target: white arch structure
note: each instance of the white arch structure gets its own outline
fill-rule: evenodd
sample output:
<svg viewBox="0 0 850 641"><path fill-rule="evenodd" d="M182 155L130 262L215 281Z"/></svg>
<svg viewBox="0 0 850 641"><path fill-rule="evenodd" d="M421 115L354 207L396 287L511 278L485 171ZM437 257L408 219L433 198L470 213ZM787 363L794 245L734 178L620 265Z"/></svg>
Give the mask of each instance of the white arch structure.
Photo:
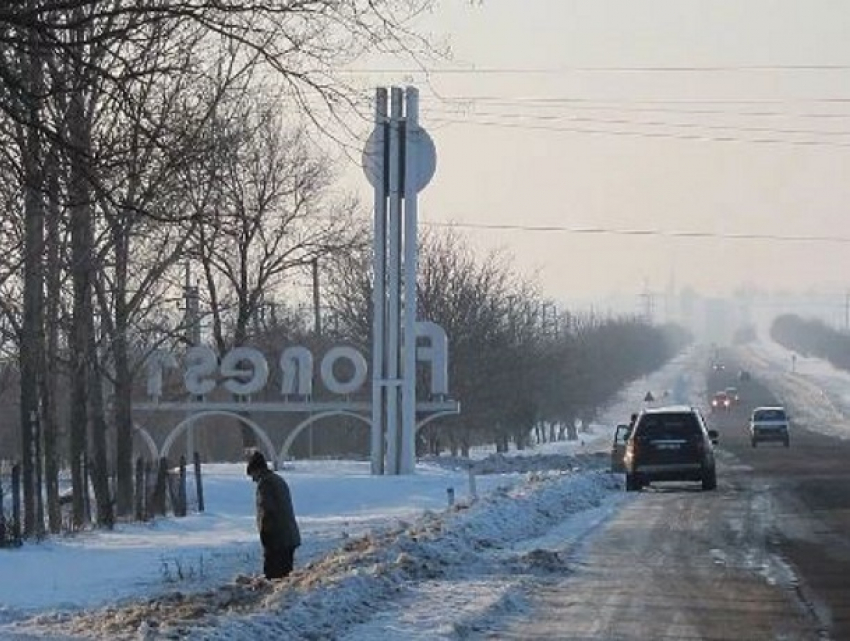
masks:
<svg viewBox="0 0 850 641"><path fill-rule="evenodd" d="M133 429L140 437L147 447L153 461L158 461L160 457L159 454L159 450L152 436L144 427L134 423Z"/></svg>
<svg viewBox="0 0 850 641"><path fill-rule="evenodd" d="M286 460L290 448L298 436L308 427L316 421L333 416L348 416L360 420L371 430L371 413L367 415L362 414L349 410L329 410L312 415L297 425L295 429L288 435L281 448L279 455L279 460L282 461ZM416 424L415 431L417 433L429 423L437 418L459 413L455 410L436 412L424 418Z"/></svg>
<svg viewBox="0 0 850 641"><path fill-rule="evenodd" d="M450 410L436 412L424 418L416 424L415 429L415 433L417 433L430 422L440 417L459 414L459 408Z"/></svg>
<svg viewBox="0 0 850 641"><path fill-rule="evenodd" d="M405 342L406 355L404 368L399 360L401 345L394 343L393 369L373 372L371 402L348 398L366 384L369 373L368 362L361 352L351 345L339 345L328 350L321 359L318 374L331 400L313 401L312 387L315 374L312 353L304 346L289 346L282 351L278 363L282 379L279 390L283 400L255 400L251 397L268 386L270 373L266 355L256 348L235 347L220 357L209 346L197 345L188 350L184 358L183 386L186 393L182 400L162 400L162 381L164 371L178 365L174 355L155 353L149 363L148 390L151 402L134 403L133 411L177 412L185 417L168 434L160 450L146 430L139 430L149 450L161 457L167 457L176 439L188 431L187 449L191 448L191 425L208 416L229 416L250 428L261 443L264 451L275 464L287 458L290 447L299 434L316 421L331 416L349 416L365 422L370 428L372 473L412 473L415 456L415 437L419 429L438 417L460 413L459 403L448 399L448 343L444 330L437 324L412 318L403 335L411 338ZM247 411L253 415L265 413L301 413L307 415L285 439L278 457L271 439L261 426L246 416ZM415 374L418 362L430 366L429 401L416 400ZM209 400L218 387L229 393L231 401ZM388 328L375 328L376 353L384 349L379 340ZM401 327L388 329L397 343L402 335ZM336 367L337 363L345 363L341 376Z"/></svg>
<svg viewBox="0 0 850 641"><path fill-rule="evenodd" d="M371 415L365 416L356 412L348 410L329 410L312 415L297 425L295 429L288 435L281 448L279 457L281 461L286 460L289 449L298 435L313 423L324 418L332 416L347 416L358 419L364 422L367 426L371 428Z"/></svg>
<svg viewBox="0 0 850 641"><path fill-rule="evenodd" d="M200 411L188 417L179 423L172 430L167 437L160 452L160 457L167 457L170 450L175 440L186 431L197 420L211 416L227 416L235 419L248 426L261 442L266 455L276 468L278 462L273 444L264 429L249 418L234 411L216 409Z"/></svg>
<svg viewBox="0 0 850 641"><path fill-rule="evenodd" d="M133 429L141 437L154 461L162 457L167 457L175 441L197 421L210 416L227 416L235 419L248 426L258 438L266 455L275 465L287 459L289 451L296 438L308 427L319 420L335 416L348 416L362 421L367 428L371 428L371 412L366 408L356 407L355 403L356 409L332 408L323 409L311 415L297 425L286 438L279 452L276 451L271 439L263 427L249 418L233 410L222 408L199 410L179 422L169 433L161 449L157 447L155 440L143 426L134 423ZM444 409L436 407L429 407L430 413L419 421L415 427L415 433L437 418L459 413L459 407ZM276 410L269 407L259 408L254 406L253 411L275 412Z"/></svg>

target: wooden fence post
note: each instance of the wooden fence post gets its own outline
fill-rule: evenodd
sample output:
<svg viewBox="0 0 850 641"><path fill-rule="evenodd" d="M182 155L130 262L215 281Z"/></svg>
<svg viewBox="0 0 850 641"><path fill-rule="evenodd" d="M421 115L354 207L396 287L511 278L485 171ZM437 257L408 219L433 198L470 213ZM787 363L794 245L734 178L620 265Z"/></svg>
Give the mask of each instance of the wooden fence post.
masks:
<svg viewBox="0 0 850 641"><path fill-rule="evenodd" d="M5 547L7 543L6 521L4 507L4 492L2 482L2 477L0 477L0 548Z"/></svg>
<svg viewBox="0 0 850 641"><path fill-rule="evenodd" d="M84 519L85 523L91 523L91 499L89 490L90 468L90 462L87 454L82 454L83 459L82 464L82 484L84 511Z"/></svg>
<svg viewBox="0 0 850 641"><path fill-rule="evenodd" d="M145 520L145 506L146 490L144 474L145 469L142 457L138 457L136 461L135 470L135 518L138 522Z"/></svg>
<svg viewBox="0 0 850 641"><path fill-rule="evenodd" d="M178 505L175 508L175 516L183 517L187 515L187 502L186 473L187 461L185 455L181 455L179 462L179 482L177 490Z"/></svg>
<svg viewBox="0 0 850 641"><path fill-rule="evenodd" d="M166 499L168 467L168 463L166 458L162 457L159 461L156 484L154 492L153 512L164 516L166 513Z"/></svg>
<svg viewBox="0 0 850 641"><path fill-rule="evenodd" d="M194 470L195 476L196 492L198 503L198 511L202 513L205 511L202 477L202 469L200 455L197 451L193 454L194 464Z"/></svg>
<svg viewBox="0 0 850 641"><path fill-rule="evenodd" d="M15 464L12 469L12 489L13 519L11 536L13 544L19 544L21 540L21 469L20 464Z"/></svg>
<svg viewBox="0 0 850 641"><path fill-rule="evenodd" d="M144 474L145 509L145 520L152 518L155 509L154 496L155 483L156 479L152 472L152 464L150 460L145 463ZM152 483L152 479L154 487L151 487Z"/></svg>

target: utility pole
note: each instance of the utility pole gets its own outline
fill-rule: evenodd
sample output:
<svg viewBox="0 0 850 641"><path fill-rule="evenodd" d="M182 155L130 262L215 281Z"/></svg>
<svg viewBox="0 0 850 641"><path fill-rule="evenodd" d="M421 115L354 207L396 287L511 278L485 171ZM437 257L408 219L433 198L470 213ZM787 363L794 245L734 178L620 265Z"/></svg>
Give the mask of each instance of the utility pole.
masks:
<svg viewBox="0 0 850 641"><path fill-rule="evenodd" d="M318 257L312 258L312 287L313 301L314 323L314 333L317 345L321 339L322 334L320 284L318 265ZM314 452L314 426L311 422L307 429L308 433L308 458L312 460Z"/></svg>
<svg viewBox="0 0 850 641"><path fill-rule="evenodd" d="M312 261L313 302L314 318L314 330L316 338L320 338L322 334L321 312L320 301L320 286L318 264L318 258L314 257Z"/></svg>
<svg viewBox="0 0 850 641"><path fill-rule="evenodd" d="M191 276L190 265L187 260L185 267L184 296L185 312L184 321L186 337L192 346L199 346L201 341L200 322L199 288L191 284ZM194 425L190 424L186 431L186 460L194 460L196 448L194 436Z"/></svg>
<svg viewBox="0 0 850 641"><path fill-rule="evenodd" d="M189 343L193 346L199 345L201 339L199 305L199 291L197 286L191 285L191 274L188 260L185 267L184 296L185 311L184 318L184 323L186 330L186 337Z"/></svg>
<svg viewBox="0 0 850 641"><path fill-rule="evenodd" d="M654 294L648 289L648 283L645 283L643 292L639 295L643 300L643 316L646 322L651 324L653 320L654 308Z"/></svg>

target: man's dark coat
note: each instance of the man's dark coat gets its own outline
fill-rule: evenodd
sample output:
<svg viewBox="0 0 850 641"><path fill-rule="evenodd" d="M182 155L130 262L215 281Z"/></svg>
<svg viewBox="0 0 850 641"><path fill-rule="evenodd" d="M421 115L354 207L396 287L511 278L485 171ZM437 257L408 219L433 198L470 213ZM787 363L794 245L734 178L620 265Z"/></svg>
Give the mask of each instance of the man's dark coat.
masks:
<svg viewBox="0 0 850 641"><path fill-rule="evenodd" d="M266 548L272 548L276 550L294 549L301 545L300 532L295 517L289 487L283 479L271 470L266 469L260 473L256 489L256 513L257 525L262 545Z"/></svg>

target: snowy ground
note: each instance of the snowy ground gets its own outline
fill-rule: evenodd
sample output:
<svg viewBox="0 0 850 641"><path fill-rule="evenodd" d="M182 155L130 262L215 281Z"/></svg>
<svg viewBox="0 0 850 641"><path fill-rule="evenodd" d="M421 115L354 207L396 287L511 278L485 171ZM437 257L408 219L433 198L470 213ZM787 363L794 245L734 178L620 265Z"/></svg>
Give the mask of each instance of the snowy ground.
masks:
<svg viewBox="0 0 850 641"><path fill-rule="evenodd" d="M622 491L621 477L608 473L607 450L614 426L642 407L647 390L662 403L704 403L707 352L696 348L658 372L629 386L578 442L546 444L498 458L479 451L472 462L480 472L474 476L477 498L472 496L468 468L448 459L419 462L414 476L372 477L365 461L295 461L282 472L291 486L304 541L296 556L296 571L286 581L270 583L256 576L261 563L253 518L253 488L241 465L205 465L207 513L179 519L161 519L149 525L121 525L113 532L98 532L0 552L0 639L74 638L333 639L458 639L496 617L525 608L523 585L542 573L567 572L566 560L581 554L582 543L631 496ZM792 406L806 407L830 394L820 380L838 380L841 374L798 358L796 370L788 380L789 354L772 344L747 349L754 375L774 377ZM454 489L456 504L448 506L447 489ZM827 423L825 416L812 417L811 423Z"/></svg>

